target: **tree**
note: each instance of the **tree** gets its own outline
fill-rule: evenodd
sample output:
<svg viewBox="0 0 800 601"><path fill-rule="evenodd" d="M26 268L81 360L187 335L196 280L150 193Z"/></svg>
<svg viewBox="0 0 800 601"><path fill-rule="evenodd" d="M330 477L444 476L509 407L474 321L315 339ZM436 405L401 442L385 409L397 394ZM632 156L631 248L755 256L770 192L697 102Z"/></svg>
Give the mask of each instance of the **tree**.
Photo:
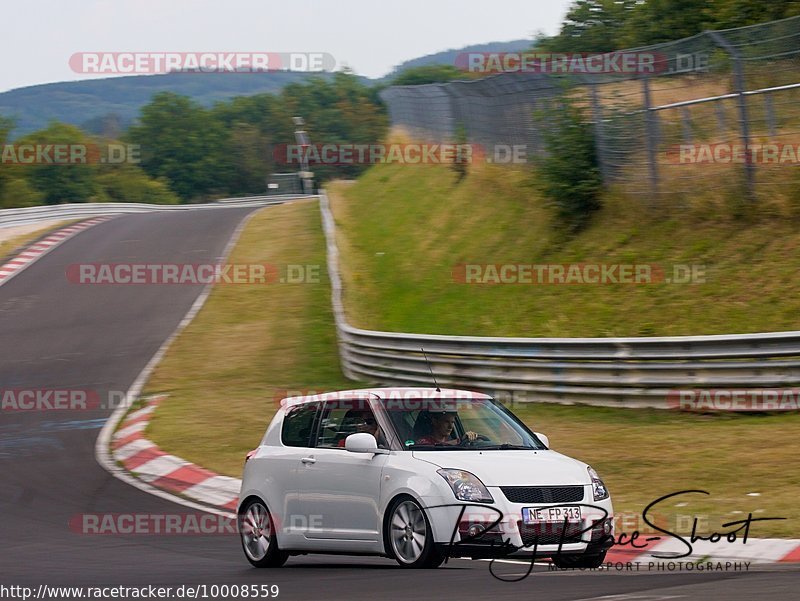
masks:
<svg viewBox="0 0 800 601"><path fill-rule="evenodd" d="M155 95L152 101L142 109L139 125L130 128L126 139L141 146L142 167L147 174L155 178L164 178L175 192L185 201L206 198L227 190L234 170L227 145L228 135L220 120L214 119L211 113L186 97L166 92Z"/></svg>
<svg viewBox="0 0 800 601"><path fill-rule="evenodd" d="M539 161L538 182L544 194L556 209L557 215L569 232L578 231L587 224L593 212L600 208L603 185L602 175L600 171L592 124L585 119L579 108L566 90L557 100L558 106L547 112L547 126L542 132L545 149L544 157Z"/></svg>
<svg viewBox="0 0 800 601"><path fill-rule="evenodd" d="M636 0L577 0L570 8L561 27L560 33L556 37L540 42L543 49L556 52L582 52L601 53L619 49L619 38L630 14L636 7Z"/></svg>
<svg viewBox="0 0 800 601"><path fill-rule="evenodd" d="M453 65L438 64L407 68L402 71L393 77L391 84L396 86L409 85L416 85L445 82L465 78L466 73Z"/></svg>
<svg viewBox="0 0 800 601"><path fill-rule="evenodd" d="M121 202L163 204L178 204L180 199L174 194L165 180L158 180L150 178L137 165L129 164L110 166L97 175L98 195L104 202Z"/></svg>
<svg viewBox="0 0 800 601"><path fill-rule="evenodd" d="M621 48L651 45L692 36L713 27L714 19L707 0L649 0L634 7L626 21L619 42Z"/></svg>
<svg viewBox="0 0 800 601"><path fill-rule="evenodd" d="M98 191L94 179L94 175L97 167L89 162L83 164L68 162L49 164L38 163L14 167L14 174L27 180L31 187L41 193L46 204L91 202ZM77 127L53 121L47 128L32 133L15 141L17 148L23 145L31 145L41 147L60 145L80 145L88 148L92 146L93 140Z"/></svg>
<svg viewBox="0 0 800 601"><path fill-rule="evenodd" d="M800 14L800 3L796 0L773 0L769 2L758 2L751 0L714 0L712 12L714 19L713 28L719 29L739 27L781 19Z"/></svg>
<svg viewBox="0 0 800 601"><path fill-rule="evenodd" d="M7 142L10 131L14 128L14 124L13 120L0 116L0 151ZM9 178L7 171L7 167L0 162L0 195L2 195L5 183Z"/></svg>

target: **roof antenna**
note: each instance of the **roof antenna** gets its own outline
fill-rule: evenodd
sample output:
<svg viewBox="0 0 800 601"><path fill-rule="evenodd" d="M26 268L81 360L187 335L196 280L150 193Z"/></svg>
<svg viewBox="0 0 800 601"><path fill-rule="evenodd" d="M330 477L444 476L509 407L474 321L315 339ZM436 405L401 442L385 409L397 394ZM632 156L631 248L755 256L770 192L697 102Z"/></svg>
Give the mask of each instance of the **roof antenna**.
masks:
<svg viewBox="0 0 800 601"><path fill-rule="evenodd" d="M431 365L428 359L423 347L420 347L433 380L436 387L436 392L441 392L441 389L439 387L434 374L432 370Z"/></svg>

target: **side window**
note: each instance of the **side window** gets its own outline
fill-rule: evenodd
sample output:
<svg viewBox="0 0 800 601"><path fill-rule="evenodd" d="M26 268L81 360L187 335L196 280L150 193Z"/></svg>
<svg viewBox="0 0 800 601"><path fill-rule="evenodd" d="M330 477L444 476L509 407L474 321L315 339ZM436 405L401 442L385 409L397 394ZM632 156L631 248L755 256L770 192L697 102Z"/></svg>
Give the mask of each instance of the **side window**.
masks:
<svg viewBox="0 0 800 601"><path fill-rule="evenodd" d="M282 426L281 438L284 445L298 447L310 447L310 440L313 430L315 417L320 404L318 403L307 403L289 409L284 418Z"/></svg>
<svg viewBox="0 0 800 601"><path fill-rule="evenodd" d="M322 417L319 430L319 435L315 446L321 448L344 448L344 440L351 434L362 432L369 433L376 437L379 446L386 448L384 441L373 412L368 407L350 408L339 407L337 401L326 403L322 413Z"/></svg>

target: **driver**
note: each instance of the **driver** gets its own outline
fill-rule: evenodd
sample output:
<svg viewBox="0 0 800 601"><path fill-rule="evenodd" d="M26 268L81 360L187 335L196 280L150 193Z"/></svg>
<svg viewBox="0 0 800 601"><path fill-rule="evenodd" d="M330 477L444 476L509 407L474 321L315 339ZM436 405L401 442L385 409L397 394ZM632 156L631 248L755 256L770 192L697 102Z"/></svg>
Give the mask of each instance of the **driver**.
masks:
<svg viewBox="0 0 800 601"><path fill-rule="evenodd" d="M434 445L438 444L453 445L460 444L465 441L475 441L479 436L476 432L470 431L465 432L464 438L450 438L455 425L457 414L453 412L442 412L440 413L430 413L431 423L431 433L423 436L416 440L416 444L423 445Z"/></svg>

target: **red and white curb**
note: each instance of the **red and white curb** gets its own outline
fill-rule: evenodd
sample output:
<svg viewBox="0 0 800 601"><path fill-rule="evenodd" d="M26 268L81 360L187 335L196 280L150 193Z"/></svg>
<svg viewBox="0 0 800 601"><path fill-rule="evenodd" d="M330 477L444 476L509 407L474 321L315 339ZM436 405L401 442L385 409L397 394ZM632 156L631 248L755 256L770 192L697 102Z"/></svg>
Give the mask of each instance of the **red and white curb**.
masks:
<svg viewBox="0 0 800 601"><path fill-rule="evenodd" d="M143 433L153 413L165 396L158 396L148 399L145 407L127 415L112 438L111 447L113 459L118 462L133 476L155 488L200 502L224 511L236 511L241 480L217 474L163 451L153 442L145 438Z"/></svg>
<svg viewBox="0 0 800 601"><path fill-rule="evenodd" d="M29 246L11 260L0 266L0 286L66 240L91 227L112 218L108 216L102 216L82 221L58 230Z"/></svg>

